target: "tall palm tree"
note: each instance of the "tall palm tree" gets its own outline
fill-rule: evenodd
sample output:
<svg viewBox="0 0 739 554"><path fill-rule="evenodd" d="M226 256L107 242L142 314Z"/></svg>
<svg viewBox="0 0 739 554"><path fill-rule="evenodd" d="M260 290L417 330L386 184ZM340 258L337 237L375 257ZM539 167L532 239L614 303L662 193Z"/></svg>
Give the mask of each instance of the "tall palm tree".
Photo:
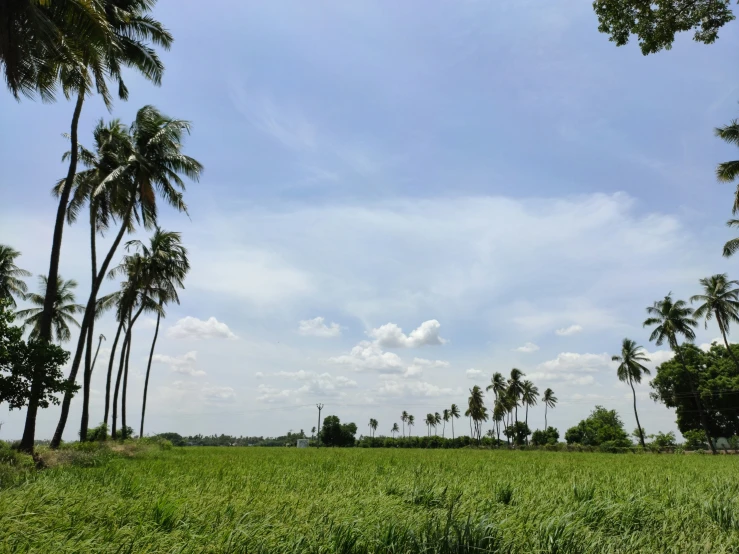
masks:
<svg viewBox="0 0 739 554"><path fill-rule="evenodd" d="M446 422L448 422L449 421L451 416L450 411L449 409L444 409L442 415L443 423L442 436L444 439L445 435L445 428Z"/></svg>
<svg viewBox="0 0 739 554"><path fill-rule="evenodd" d="M415 424L415 419L413 415L408 415L406 420L409 430L409 437L412 436L411 433L411 429Z"/></svg>
<svg viewBox="0 0 739 554"><path fill-rule="evenodd" d="M402 413L401 417L401 421L403 426L403 437L405 437L405 424L408 420L409 415L405 409Z"/></svg>
<svg viewBox="0 0 739 554"><path fill-rule="evenodd" d="M694 310L693 316L697 319L704 318L706 329L709 320L715 317L727 350L739 370L739 363L732 350L728 340L728 335L730 323L739 323L739 282L735 280L729 280L727 274L717 274L710 277L703 278L699 281L704 290L703 294L695 295L690 298L691 303L702 302L700 306Z"/></svg>
<svg viewBox="0 0 739 554"><path fill-rule="evenodd" d="M553 390L551 388L547 388L542 396L542 400L545 406L545 425L544 430L546 431L548 429L547 424L547 409L550 408L554 409L558 400L554 394Z"/></svg>
<svg viewBox="0 0 739 554"><path fill-rule="evenodd" d="M660 346L666 339L670 347L676 354L688 378L696 406L699 412L701 424L713 453L716 453L715 446L711 437L707 417L693 378L693 372L689 370L681 350L679 349L678 336L683 336L685 340L690 341L695 340L695 333L693 328L697 326L697 322L693 317L693 310L682 300L674 301L670 293L661 300L654 302L652 306L647 307L648 318L644 322L644 327L655 326L649 340Z"/></svg>
<svg viewBox="0 0 739 554"><path fill-rule="evenodd" d="M424 421L424 422L427 426L427 434L430 438L430 430L433 425L434 425L435 421L434 414L428 413Z"/></svg>
<svg viewBox="0 0 739 554"><path fill-rule="evenodd" d="M523 391L522 388L522 378L525 374L520 370L516 368L513 368L510 373L510 377L507 383L507 392L511 399L515 401L515 421L518 422L517 415L517 407Z"/></svg>
<svg viewBox="0 0 739 554"><path fill-rule="evenodd" d="M108 265L125 231L133 228L133 218L143 223L144 227L149 228L156 224L158 210L157 201L158 195L177 211L186 212L187 208L183 200L185 185L180 175L184 175L194 181L198 181L203 166L196 160L182 153L184 135L189 134L191 127L189 122L167 117L151 106L145 106L138 111L134 122L129 129L131 153L122 165L118 166L99 182L93 194L100 195L109 188L114 198L124 198L118 204L125 204L120 217L121 227L114 243L98 273L86 312L87 323L83 318L81 336L91 321L93 299L106 274ZM65 394L60 419L50 446L58 447L67 420L71 395ZM75 381L85 343L80 340L70 369L69 382Z"/></svg>
<svg viewBox="0 0 739 554"><path fill-rule="evenodd" d="M621 354L612 356L612 361L620 363L617 369L617 374L620 381L624 382L628 382L632 390L634 411L641 444L644 450L646 447L644 437L644 433L639 421L637 410L634 383L640 384L643 375L649 375L651 371L642 364L650 361L644 353L644 349L631 339L623 338Z"/></svg>
<svg viewBox="0 0 739 554"><path fill-rule="evenodd" d="M85 309L80 305L75 303L75 297L74 290L77 286L77 282L73 280L65 280L59 275L56 290L56 297L53 305L52 320L52 339L61 344L71 339L70 325L79 327L79 323L73 316L78 313L82 313ZM37 338L41 335L39 327L43 311L44 300L47 289L47 278L39 275L39 293L29 293L25 298L37 307L18 311L17 316L24 320L24 326L31 328L31 336Z"/></svg>
<svg viewBox="0 0 739 554"><path fill-rule="evenodd" d="M493 391L494 395L494 399L497 400L501 396L506 393L507 387L505 379L503 375L499 372L495 372L491 378L491 383L486 387L486 391Z"/></svg>
<svg viewBox="0 0 739 554"><path fill-rule="evenodd" d="M522 384L522 389L521 398L522 404L526 407L525 412L525 423L527 426L528 416L528 410L530 406L536 406L539 392L537 387L529 380L525 380Z"/></svg>
<svg viewBox="0 0 739 554"><path fill-rule="evenodd" d="M434 415L434 426L435 434L437 434L437 429L438 425L442 423L442 419L441 415L437 412L435 412Z"/></svg>
<svg viewBox="0 0 739 554"><path fill-rule="evenodd" d="M455 404L453 403L451 406L449 411L451 420L451 421L452 426L453 442L455 437L454 434L454 419L456 419L460 418L460 411L459 407Z"/></svg>
<svg viewBox="0 0 739 554"><path fill-rule="evenodd" d="M477 439L479 443L481 439L482 427L482 422L488 420L488 416L487 409L484 404L484 397L482 389L476 385L470 390L470 396L468 400L468 409L467 411L472 422L474 422L474 435Z"/></svg>
<svg viewBox="0 0 739 554"><path fill-rule="evenodd" d="M395 438L395 434L399 432L400 430L397 424L397 422L395 422L394 424L393 422L393 426L391 429L391 433L393 437L394 438Z"/></svg>
<svg viewBox="0 0 739 554"><path fill-rule="evenodd" d="M21 279L24 277L31 277L31 273L16 266L15 260L21 253L8 246L0 244L0 300L8 300L11 309L15 309L17 305L14 296L24 298L27 291L27 284Z"/></svg>
<svg viewBox="0 0 739 554"><path fill-rule="evenodd" d="M717 179L721 182L732 182L739 178L739 160L735 160L718 164L716 171ZM728 143L739 147L739 120L734 119L729 125L715 129L715 135ZM736 214L739 210L739 185L736 190L732 209L732 213Z"/></svg>
<svg viewBox="0 0 739 554"><path fill-rule="evenodd" d="M378 426L378 422L375 418L371 418L369 424L369 426L371 430L371 437L374 438L374 434Z"/></svg>
<svg viewBox="0 0 739 554"><path fill-rule="evenodd" d="M494 406L492 413L492 418L495 424L498 446L500 445L500 430L502 422L503 422L507 412L506 408L501 397L496 400Z"/></svg>

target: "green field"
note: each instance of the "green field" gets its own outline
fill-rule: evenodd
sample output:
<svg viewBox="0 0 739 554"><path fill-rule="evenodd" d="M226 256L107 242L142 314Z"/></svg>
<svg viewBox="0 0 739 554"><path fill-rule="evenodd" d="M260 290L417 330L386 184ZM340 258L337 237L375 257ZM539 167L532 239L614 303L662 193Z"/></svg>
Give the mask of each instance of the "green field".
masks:
<svg viewBox="0 0 739 554"><path fill-rule="evenodd" d="M739 457L691 455L619 455L584 453L481 451L437 451L365 449L182 448L153 452L134 458L116 458L98 467L61 467L39 472L25 483L0 491L0 552L217 552L291 553L622 552L739 552Z"/></svg>

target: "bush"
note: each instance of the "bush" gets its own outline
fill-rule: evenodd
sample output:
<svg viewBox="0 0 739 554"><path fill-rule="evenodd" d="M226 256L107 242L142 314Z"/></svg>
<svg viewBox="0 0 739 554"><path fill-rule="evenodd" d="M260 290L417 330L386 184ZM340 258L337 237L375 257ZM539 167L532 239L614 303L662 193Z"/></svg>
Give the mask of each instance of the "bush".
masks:
<svg viewBox="0 0 739 554"><path fill-rule="evenodd" d="M690 430L684 432L683 435L685 439L684 447L688 450L700 450L708 448L705 432L702 430Z"/></svg>
<svg viewBox="0 0 739 554"><path fill-rule="evenodd" d="M675 434L672 432L665 433L659 432L655 435L651 436L652 440L652 444L660 448L665 448L672 447L676 446L676 441Z"/></svg>
<svg viewBox="0 0 739 554"><path fill-rule="evenodd" d="M87 434L87 442L94 442L105 441L108 436L108 427L106 423L102 423L97 427L89 428Z"/></svg>
<svg viewBox="0 0 739 554"><path fill-rule="evenodd" d="M607 448L616 447L627 447L632 445L623 427L623 423L615 410L607 410L601 406L596 406L589 416L567 431L564 437L568 444L580 444L586 446L599 446L607 442Z"/></svg>
<svg viewBox="0 0 739 554"><path fill-rule="evenodd" d="M557 429L550 426L545 430L537 430L532 434L531 441L531 445L538 446L553 445L557 444L559 437L559 433Z"/></svg>
<svg viewBox="0 0 739 554"><path fill-rule="evenodd" d="M34 470L35 465L32 457L21 453L14 449L7 443L0 441L0 489L13 485L24 478Z"/></svg>

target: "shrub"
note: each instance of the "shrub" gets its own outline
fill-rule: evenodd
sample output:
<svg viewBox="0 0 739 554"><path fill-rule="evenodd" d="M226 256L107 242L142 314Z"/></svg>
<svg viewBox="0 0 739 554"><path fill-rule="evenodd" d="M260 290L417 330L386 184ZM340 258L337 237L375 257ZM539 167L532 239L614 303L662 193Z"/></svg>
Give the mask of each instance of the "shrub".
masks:
<svg viewBox="0 0 739 554"><path fill-rule="evenodd" d="M691 450L695 450L704 449L708 448L705 432L702 430L690 430L684 432L683 435L685 439L684 445L686 449Z"/></svg>
<svg viewBox="0 0 739 554"><path fill-rule="evenodd" d="M531 439L531 444L535 446L556 445L558 441L559 437L559 433L557 429L550 426L545 430L537 430L533 432Z"/></svg>

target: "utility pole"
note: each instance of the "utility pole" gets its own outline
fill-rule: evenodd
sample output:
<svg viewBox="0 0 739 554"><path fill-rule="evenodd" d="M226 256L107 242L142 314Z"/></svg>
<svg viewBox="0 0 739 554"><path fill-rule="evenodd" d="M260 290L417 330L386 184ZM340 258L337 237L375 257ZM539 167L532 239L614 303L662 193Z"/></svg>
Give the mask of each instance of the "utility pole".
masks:
<svg viewBox="0 0 739 554"><path fill-rule="evenodd" d="M318 417L317 446L320 447L320 438L321 416L321 412L324 406L322 403L320 403L316 405L318 409Z"/></svg>

